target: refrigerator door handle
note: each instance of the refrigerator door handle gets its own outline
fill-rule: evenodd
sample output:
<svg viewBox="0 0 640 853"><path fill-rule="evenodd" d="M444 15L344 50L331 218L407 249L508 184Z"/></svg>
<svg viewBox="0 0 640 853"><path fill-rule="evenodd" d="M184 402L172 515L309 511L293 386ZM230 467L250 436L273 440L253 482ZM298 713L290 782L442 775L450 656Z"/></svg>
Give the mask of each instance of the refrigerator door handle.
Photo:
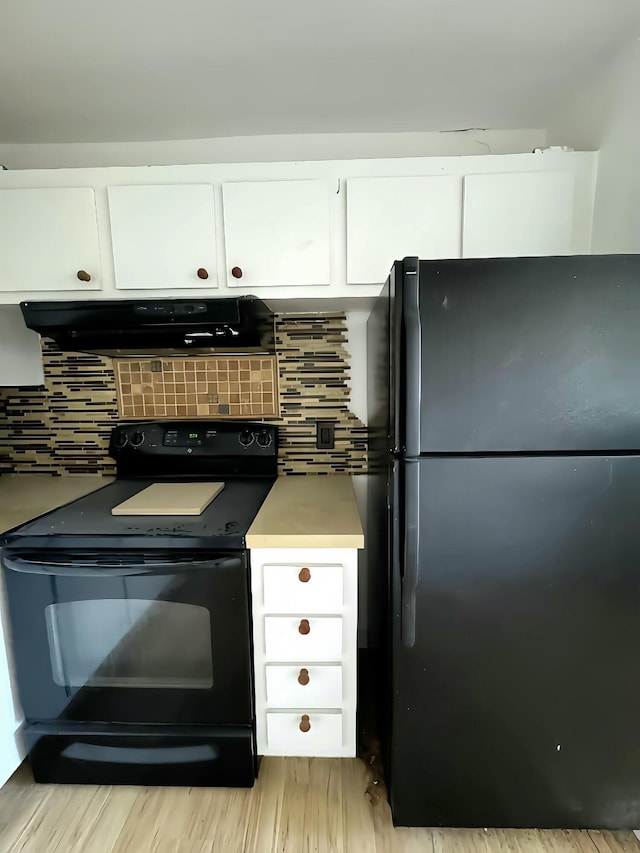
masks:
<svg viewBox="0 0 640 853"><path fill-rule="evenodd" d="M417 456L420 452L421 391L422 383L421 369L422 365L422 336L420 310L420 292L419 259L411 257L403 260L403 320L405 347L405 397L404 401L405 417L405 439L406 451L409 456Z"/></svg>
<svg viewBox="0 0 640 853"><path fill-rule="evenodd" d="M420 464L416 462L406 462L405 467L404 526L404 569L401 590L401 637L403 645L407 648L411 648L415 645L416 623L416 595L418 579L418 565L420 550Z"/></svg>

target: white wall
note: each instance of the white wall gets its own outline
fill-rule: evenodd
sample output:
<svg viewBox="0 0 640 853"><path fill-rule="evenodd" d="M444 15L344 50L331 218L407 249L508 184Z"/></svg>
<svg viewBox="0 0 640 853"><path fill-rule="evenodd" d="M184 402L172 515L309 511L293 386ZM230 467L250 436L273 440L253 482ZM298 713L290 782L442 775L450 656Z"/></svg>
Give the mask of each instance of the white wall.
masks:
<svg viewBox="0 0 640 853"><path fill-rule="evenodd" d="M556 114L550 123L548 132L550 145L562 141L576 147L586 146L600 149L595 199L592 239L592 252L597 253L617 253L640 252L640 43L635 42L610 68L608 73L590 83Z"/></svg>
<svg viewBox="0 0 640 853"><path fill-rule="evenodd" d="M436 132L321 134L239 137L204 139L119 143L0 144L0 163L9 169L50 168L255 162L270 162L304 160L330 160L370 158L526 153L546 145L546 132L539 129L493 130L473 130L466 131Z"/></svg>
<svg viewBox="0 0 640 853"><path fill-rule="evenodd" d="M611 114L606 124L601 140L593 226L592 247L594 252L640 252L640 45L637 41L613 71L614 91L611 103Z"/></svg>
<svg viewBox="0 0 640 853"><path fill-rule="evenodd" d="M347 330L348 340L346 346L350 359L351 392L350 397L350 411L365 424L367 423L367 396L366 363L367 356L366 343L366 324L370 310L355 310L347 312Z"/></svg>
<svg viewBox="0 0 640 853"><path fill-rule="evenodd" d="M548 145L567 145L577 150L599 150L607 125L610 120L615 92L615 81L612 66L607 72L599 76L584 80L581 88L573 93L569 101L560 100L549 116L547 127Z"/></svg>
<svg viewBox="0 0 640 853"><path fill-rule="evenodd" d="M38 334L26 328L19 306L0 306L0 387L19 386L37 386L44 384L44 378L40 338Z"/></svg>

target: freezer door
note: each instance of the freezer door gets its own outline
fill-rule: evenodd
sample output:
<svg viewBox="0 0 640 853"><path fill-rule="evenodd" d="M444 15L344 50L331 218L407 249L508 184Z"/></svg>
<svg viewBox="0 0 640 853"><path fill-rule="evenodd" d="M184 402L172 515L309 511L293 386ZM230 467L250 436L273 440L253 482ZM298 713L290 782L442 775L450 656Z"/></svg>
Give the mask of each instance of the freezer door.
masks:
<svg viewBox="0 0 640 853"><path fill-rule="evenodd" d="M403 328L395 348L405 356L404 383L397 389L406 424L406 455L436 452L583 451L636 450L640 445L640 340L637 319L640 314L640 255L438 261L405 260L403 280Z"/></svg>
<svg viewBox="0 0 640 853"><path fill-rule="evenodd" d="M637 828L640 824L640 535L640 457L584 457L429 459L404 464L404 533L394 536L395 559L392 580L392 705L388 777L395 824L421 826Z"/></svg>

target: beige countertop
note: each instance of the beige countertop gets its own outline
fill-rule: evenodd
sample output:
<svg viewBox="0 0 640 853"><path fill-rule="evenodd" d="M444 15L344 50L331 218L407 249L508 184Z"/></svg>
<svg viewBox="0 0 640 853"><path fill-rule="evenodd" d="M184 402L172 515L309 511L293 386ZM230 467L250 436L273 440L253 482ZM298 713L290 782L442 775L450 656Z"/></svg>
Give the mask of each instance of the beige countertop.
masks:
<svg viewBox="0 0 640 853"><path fill-rule="evenodd" d="M58 477L42 474L7 474L0 476L0 534L5 531L92 492L113 481L113 477L93 475L81 476L62 476Z"/></svg>
<svg viewBox="0 0 640 853"><path fill-rule="evenodd" d="M305 547L364 548L364 538L362 526L350 477L346 475L304 475L279 477L247 533L247 545L251 548ZM112 482L113 478L95 475L55 477L43 474L0 475L0 534L5 531L92 492Z"/></svg>
<svg viewBox="0 0 640 853"><path fill-rule="evenodd" d="M351 479L346 475L293 475L278 478L245 537L249 548L364 548L364 535Z"/></svg>

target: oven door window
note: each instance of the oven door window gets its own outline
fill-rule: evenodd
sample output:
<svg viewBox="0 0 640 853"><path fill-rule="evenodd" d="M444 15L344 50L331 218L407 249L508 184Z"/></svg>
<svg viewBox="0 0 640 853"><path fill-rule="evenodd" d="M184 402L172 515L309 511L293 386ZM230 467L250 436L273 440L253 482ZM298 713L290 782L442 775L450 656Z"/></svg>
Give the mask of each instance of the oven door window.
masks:
<svg viewBox="0 0 640 853"><path fill-rule="evenodd" d="M53 681L64 688L99 687L185 689L210 689L213 685L213 670L210 615L207 608L192 604L168 601L126 598L69 601L50 605L45 608L46 622Z"/></svg>

